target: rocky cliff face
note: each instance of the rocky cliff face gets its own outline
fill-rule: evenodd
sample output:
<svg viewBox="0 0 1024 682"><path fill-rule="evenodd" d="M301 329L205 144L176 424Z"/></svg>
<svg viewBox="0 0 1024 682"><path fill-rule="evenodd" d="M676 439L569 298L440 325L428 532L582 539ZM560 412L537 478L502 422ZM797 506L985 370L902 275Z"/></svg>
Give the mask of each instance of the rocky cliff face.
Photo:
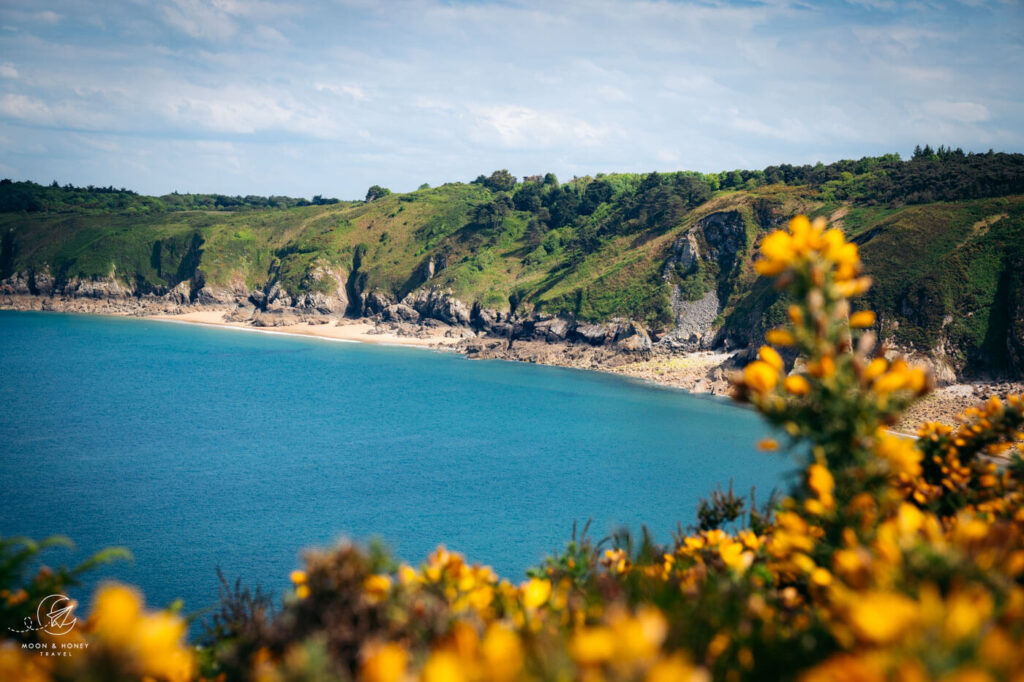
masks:
<svg viewBox="0 0 1024 682"><path fill-rule="evenodd" d="M662 270L662 277L671 282L676 276L689 279L705 291L699 298L686 300L679 284L672 284L671 305L675 323L674 327L659 338L657 343L673 350L686 351L706 350L718 346L723 340L714 324L725 302L719 298L719 281L732 277L749 244L743 217L737 210L710 214L696 223L693 227L675 241Z"/></svg>

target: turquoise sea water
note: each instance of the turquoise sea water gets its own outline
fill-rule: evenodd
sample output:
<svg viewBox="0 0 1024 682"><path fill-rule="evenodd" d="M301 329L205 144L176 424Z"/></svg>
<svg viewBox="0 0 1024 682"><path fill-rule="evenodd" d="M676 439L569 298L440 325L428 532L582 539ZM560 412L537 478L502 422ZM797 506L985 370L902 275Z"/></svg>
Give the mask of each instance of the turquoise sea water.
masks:
<svg viewBox="0 0 1024 682"><path fill-rule="evenodd" d="M754 443L767 431L755 414L722 402L598 373L496 361L470 361L458 355L138 320L39 313L0 312L0 535L66 534L78 543L78 552L52 551L47 560L59 564L112 544L129 547L136 561L105 569L104 574L142 586L151 604L162 605L180 597L189 611L214 604L217 593L216 569L281 593L303 547L328 545L342 536L383 539L398 555L417 564L440 542L514 580L569 539L573 522L594 519L592 536L599 538L623 525L637 532L645 523L658 541L669 541L677 523L692 524L697 498L731 479L740 493L757 484L761 501L792 467L787 460L755 451Z"/></svg>

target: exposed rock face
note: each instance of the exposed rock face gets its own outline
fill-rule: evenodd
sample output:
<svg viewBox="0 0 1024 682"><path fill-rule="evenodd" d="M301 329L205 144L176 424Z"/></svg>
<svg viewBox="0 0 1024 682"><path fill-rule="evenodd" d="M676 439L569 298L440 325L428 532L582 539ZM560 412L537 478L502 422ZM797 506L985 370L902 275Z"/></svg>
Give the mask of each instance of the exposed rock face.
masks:
<svg viewBox="0 0 1024 682"><path fill-rule="evenodd" d="M694 232L690 230L676 240L673 245L671 254L664 266L662 273L663 279L669 279L672 273L677 267L684 273L692 269L696 264L701 255L698 241Z"/></svg>
<svg viewBox="0 0 1024 682"><path fill-rule="evenodd" d="M51 275L48 267L40 271L29 271L29 286L31 291L34 295L45 296L49 296L53 295L55 286L55 280Z"/></svg>
<svg viewBox="0 0 1024 682"><path fill-rule="evenodd" d="M463 303L454 297L450 291L435 289L426 290L422 289L409 294L403 299L402 303L414 309L423 317L439 320L451 325L469 325L471 321L470 309Z"/></svg>
<svg viewBox="0 0 1024 682"><path fill-rule="evenodd" d="M383 312L386 308L394 303L393 298L385 292L375 291L367 293L362 295L362 308L364 316L371 316Z"/></svg>
<svg viewBox="0 0 1024 682"><path fill-rule="evenodd" d="M608 325L587 323L577 325L572 333L574 340L582 341L594 346L603 345L609 340L610 334L610 329Z"/></svg>
<svg viewBox="0 0 1024 682"><path fill-rule="evenodd" d="M1007 357L1010 365L1009 369L1018 376L1024 376L1024 259L1018 259L1013 268L1007 272L1008 305L1006 341Z"/></svg>
<svg viewBox="0 0 1024 682"><path fill-rule="evenodd" d="M123 299L133 296L133 292L123 285L111 276L104 279L86 279L72 278L66 282L62 292L65 296L69 296L102 300Z"/></svg>
<svg viewBox="0 0 1024 682"><path fill-rule="evenodd" d="M31 295L30 284L30 277L25 273L19 272L15 272L8 278L0 281L0 294L11 295Z"/></svg>
<svg viewBox="0 0 1024 682"><path fill-rule="evenodd" d="M642 354L646 355L650 353L652 349L652 342L649 335L643 327L637 323L632 321L617 323L613 339L613 347L620 351Z"/></svg>
<svg viewBox="0 0 1024 682"><path fill-rule="evenodd" d="M418 323L421 318L420 314L413 308L403 303L393 304L388 306L382 311L381 316L384 321Z"/></svg>
<svg viewBox="0 0 1024 682"><path fill-rule="evenodd" d="M741 214L737 211L730 211L711 214L698 222L694 229L700 229L708 246L707 258L719 262L721 273L728 273L732 270L738 255L747 245L746 228Z"/></svg>
<svg viewBox="0 0 1024 682"><path fill-rule="evenodd" d="M713 344L714 338L711 327L719 312L719 298L714 290L707 292L702 298L695 301L685 301L681 299L678 287L674 287L672 294L672 308L676 318L676 326L670 333L659 339L658 343L666 347L683 351L693 351L710 348Z"/></svg>
<svg viewBox="0 0 1024 682"><path fill-rule="evenodd" d="M574 327L571 321L561 318L554 317L549 319L539 321L534 324L534 336L542 339L550 343L565 341Z"/></svg>

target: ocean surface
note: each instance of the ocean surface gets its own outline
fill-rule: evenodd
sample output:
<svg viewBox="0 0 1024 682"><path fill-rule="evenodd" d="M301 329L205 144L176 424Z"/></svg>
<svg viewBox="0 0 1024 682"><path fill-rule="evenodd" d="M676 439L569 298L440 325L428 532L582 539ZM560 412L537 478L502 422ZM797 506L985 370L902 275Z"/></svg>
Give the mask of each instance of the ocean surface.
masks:
<svg viewBox="0 0 1024 682"><path fill-rule="evenodd" d="M216 604L218 565L228 578L281 593L304 548L330 545L342 537L383 540L397 555L417 565L440 543L514 581L570 539L573 522L593 519L591 536L598 539L623 526L637 533L645 524L657 540L668 542L677 526L694 523L697 500L719 485L744 493L756 484L760 501L784 484L792 462L754 449L767 429L755 414L727 403L600 373L498 361L471 361L454 354L132 319L0 311L0 536L66 534L78 544L76 550L50 550L48 564L72 563L105 546L124 545L134 553L134 563L117 563L98 574L142 586L149 603L163 606L180 597L189 613ZM87 602L91 584L71 594Z"/></svg>

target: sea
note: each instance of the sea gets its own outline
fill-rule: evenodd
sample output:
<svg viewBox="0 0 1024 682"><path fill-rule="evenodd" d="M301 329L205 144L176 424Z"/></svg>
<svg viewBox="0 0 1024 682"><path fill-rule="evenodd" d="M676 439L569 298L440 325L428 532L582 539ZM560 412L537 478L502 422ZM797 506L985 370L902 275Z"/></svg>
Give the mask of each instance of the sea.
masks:
<svg viewBox="0 0 1024 682"><path fill-rule="evenodd" d="M0 311L0 537L67 535L76 547L47 549L41 560L49 566L72 565L106 546L129 548L134 560L103 567L70 593L86 605L98 581L115 580L140 586L150 606L165 606L179 600L198 623L218 602L218 567L228 579L281 596L306 550L346 541L380 541L399 559L418 565L440 544L516 583L589 523L588 536L596 542L623 528L639 536L644 526L659 543L695 523L698 500L719 487L767 500L773 489L785 490L796 464L780 454L759 452L754 444L770 430L755 413L720 400L604 373L493 360L474 361L453 353L135 319L51 313Z"/></svg>

